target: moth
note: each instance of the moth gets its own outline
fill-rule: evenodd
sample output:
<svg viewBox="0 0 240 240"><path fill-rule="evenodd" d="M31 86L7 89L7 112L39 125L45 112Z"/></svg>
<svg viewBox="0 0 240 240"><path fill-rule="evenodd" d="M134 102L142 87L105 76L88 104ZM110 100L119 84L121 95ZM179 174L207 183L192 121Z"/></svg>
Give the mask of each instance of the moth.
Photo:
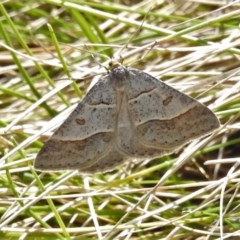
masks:
<svg viewBox="0 0 240 240"><path fill-rule="evenodd" d="M215 114L204 105L192 98L171 87L163 82L140 70L119 66L112 69L106 76L101 79L92 88L69 116L52 136L45 144L36 157L34 165L36 169L44 171L52 171L72 169L87 173L104 172L109 171L126 161L133 159L140 159L153 158L168 154L175 150L186 143L196 138L209 134L219 127L219 121Z"/></svg>

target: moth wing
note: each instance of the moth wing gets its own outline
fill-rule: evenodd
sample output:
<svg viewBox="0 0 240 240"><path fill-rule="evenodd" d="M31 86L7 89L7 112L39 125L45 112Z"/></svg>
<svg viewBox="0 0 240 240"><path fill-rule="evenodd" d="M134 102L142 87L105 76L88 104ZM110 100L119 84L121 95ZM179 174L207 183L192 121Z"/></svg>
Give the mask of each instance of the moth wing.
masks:
<svg viewBox="0 0 240 240"><path fill-rule="evenodd" d="M125 155L114 149L111 150L113 151L109 151L109 153L89 167L82 169L81 168L81 172L90 173L100 172L104 172L109 171L113 169L117 166L128 160L128 157Z"/></svg>
<svg viewBox="0 0 240 240"><path fill-rule="evenodd" d="M135 126L138 139L142 145L150 147L158 148L162 151L163 150L170 151L198 137L209 134L210 132L219 127L219 122L214 113L205 106L192 98L182 93L151 76L143 72L136 70L131 70L130 84L128 87L128 96L129 100L128 104L130 115Z"/></svg>
<svg viewBox="0 0 240 240"><path fill-rule="evenodd" d="M57 170L76 169L87 168L99 160L99 159L110 151L112 147L114 135L115 110L116 104L115 95L115 91L111 84L109 77L107 76L100 80L89 92L65 121L45 144L38 154L34 165L36 169L45 170Z"/></svg>

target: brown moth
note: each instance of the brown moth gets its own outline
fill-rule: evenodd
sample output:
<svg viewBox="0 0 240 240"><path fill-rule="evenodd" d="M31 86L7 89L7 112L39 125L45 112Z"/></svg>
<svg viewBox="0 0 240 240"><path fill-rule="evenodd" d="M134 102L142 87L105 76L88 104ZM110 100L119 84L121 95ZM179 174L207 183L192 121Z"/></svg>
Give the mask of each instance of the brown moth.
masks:
<svg viewBox="0 0 240 240"><path fill-rule="evenodd" d="M212 111L202 104L190 97L182 93L144 72L135 69L119 66L112 69L110 73L101 79L87 94L70 115L48 141L40 151L37 156L34 164L35 168L44 171L52 171L72 169L78 169L82 172L91 173L108 171L120 164L131 159L141 159L158 157L172 152L184 144L194 139L208 134L219 127L219 121Z"/></svg>

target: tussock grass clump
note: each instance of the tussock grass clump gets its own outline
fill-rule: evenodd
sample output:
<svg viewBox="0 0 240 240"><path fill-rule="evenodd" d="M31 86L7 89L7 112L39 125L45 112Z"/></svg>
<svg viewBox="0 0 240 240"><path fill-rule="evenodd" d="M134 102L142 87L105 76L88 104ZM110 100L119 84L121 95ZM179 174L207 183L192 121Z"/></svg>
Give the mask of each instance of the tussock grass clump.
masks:
<svg viewBox="0 0 240 240"><path fill-rule="evenodd" d="M71 1L49 0L31 1L5 1L0 4L0 59L1 63L0 88L0 113L1 125L0 148L1 152L0 179L1 190L0 207L0 235L2 239L236 239L240 236L239 207L239 190L240 98L239 55L240 33L239 27L240 1L232 1ZM190 143L170 155L152 160L129 162L108 173L88 175L79 174L78 171L67 171L40 173L33 168L33 162L37 153L54 130L66 117L86 93L89 86L100 77L107 73L106 68L112 60L120 62L124 65L143 70L203 103L216 113L222 126L211 135Z"/></svg>

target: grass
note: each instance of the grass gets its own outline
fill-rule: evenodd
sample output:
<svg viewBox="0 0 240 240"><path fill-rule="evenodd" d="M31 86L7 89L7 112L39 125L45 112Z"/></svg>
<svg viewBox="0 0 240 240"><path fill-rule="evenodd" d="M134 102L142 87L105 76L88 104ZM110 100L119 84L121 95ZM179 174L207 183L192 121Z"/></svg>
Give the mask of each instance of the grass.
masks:
<svg viewBox="0 0 240 240"><path fill-rule="evenodd" d="M238 239L240 235L239 170L240 118L239 40L240 32L239 25L240 1L187 1L183 2L173 1L140 1L127 5L128 1L62 1L58 0L26 1L10 1L0 2L0 59L1 63L0 108L0 148L1 152L0 171L0 239ZM147 72L205 104L214 111L221 122L221 127L210 136L192 142L178 150L173 154L152 160L129 162L108 173L88 175L79 174L78 171L67 171L40 173L33 168L33 162L43 143L72 110L85 94L91 82L106 74L106 68L112 59L118 60L124 64Z"/></svg>

